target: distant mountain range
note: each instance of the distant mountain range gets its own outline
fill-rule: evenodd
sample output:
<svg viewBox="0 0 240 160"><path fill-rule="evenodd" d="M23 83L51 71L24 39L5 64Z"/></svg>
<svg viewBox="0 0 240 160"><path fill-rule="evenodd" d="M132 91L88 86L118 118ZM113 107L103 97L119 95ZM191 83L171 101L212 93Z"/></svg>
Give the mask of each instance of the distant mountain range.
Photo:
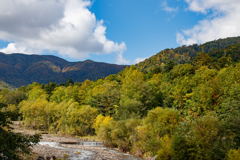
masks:
<svg viewBox="0 0 240 160"><path fill-rule="evenodd" d="M81 62L69 62L65 60L55 56L49 55L29 55L14 53L16 54L5 54L0 52L0 81L2 81L13 86L18 87L25 85L31 84L32 82L36 82L45 84L51 81L58 83L65 82L67 78L71 78L75 82L81 82L87 79L93 80L97 78L105 77L111 74L116 74L120 71L124 69L127 65L120 65L104 63L91 61L92 60L88 60Z"/></svg>
<svg viewBox="0 0 240 160"><path fill-rule="evenodd" d="M16 53L14 54L5 54L0 52L0 88L6 88L19 87L23 85L27 85L36 82L46 84L52 81L57 83L66 82L67 78L71 78L75 82L82 82L87 79L92 80L107 76L111 74L116 74L120 71L124 69L127 65L121 65L111 64L99 62L95 62L91 60L87 60L82 62L69 62L65 60L55 56L49 55L28 55ZM140 70L144 72L151 72L155 66L162 68L170 59L176 64L180 64L188 62L195 58L197 54L202 51L206 53L210 53L212 58L221 56L226 53L231 55L234 62L239 61L240 53L239 49L240 45L235 45L240 43L240 37L233 37L211 41L201 45L195 44L188 46L183 46L173 49L166 49L135 65Z"/></svg>

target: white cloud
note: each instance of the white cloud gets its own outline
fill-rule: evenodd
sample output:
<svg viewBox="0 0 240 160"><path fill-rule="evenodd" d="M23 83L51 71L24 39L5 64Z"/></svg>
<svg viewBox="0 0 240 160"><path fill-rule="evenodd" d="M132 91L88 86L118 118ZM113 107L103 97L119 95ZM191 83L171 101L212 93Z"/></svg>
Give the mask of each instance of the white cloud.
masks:
<svg viewBox="0 0 240 160"><path fill-rule="evenodd" d="M174 8L173 7L169 7L166 0L165 0L162 2L162 6L165 11L170 12L174 12L178 11L178 7Z"/></svg>
<svg viewBox="0 0 240 160"><path fill-rule="evenodd" d="M122 54L124 53L120 52L117 54L116 60L116 64L130 64L130 60L126 60L125 57L124 59Z"/></svg>
<svg viewBox="0 0 240 160"><path fill-rule="evenodd" d="M191 29L183 30L182 33L177 33L177 43L182 44L189 45L193 43L202 43L216 39L229 37L240 36L240 23L239 19L240 15L240 1L238 0L185 0L189 5L189 10L206 14L206 18L198 22L199 23L192 28Z"/></svg>
<svg viewBox="0 0 240 160"><path fill-rule="evenodd" d="M134 60L134 64L136 64L143 61L149 57L141 58L137 57L139 58L137 58Z"/></svg>
<svg viewBox="0 0 240 160"><path fill-rule="evenodd" d="M98 21L93 13L88 10L88 7L92 5L90 0L30 0L23 0L0 0L0 39L13 42L5 48L0 50L2 52L11 53L18 52L37 54L41 54L46 50L53 51L57 51L60 55L78 59L82 59L88 56L89 53L100 54L116 53L118 57L124 50L126 50L125 42L117 43L106 38L106 25L105 27L102 20Z"/></svg>
<svg viewBox="0 0 240 160"><path fill-rule="evenodd" d="M26 51L26 48L24 47L16 47L16 44L14 43L9 43L7 47L6 48L0 49L0 52L7 53L21 53ZM30 53L25 53L28 54Z"/></svg>

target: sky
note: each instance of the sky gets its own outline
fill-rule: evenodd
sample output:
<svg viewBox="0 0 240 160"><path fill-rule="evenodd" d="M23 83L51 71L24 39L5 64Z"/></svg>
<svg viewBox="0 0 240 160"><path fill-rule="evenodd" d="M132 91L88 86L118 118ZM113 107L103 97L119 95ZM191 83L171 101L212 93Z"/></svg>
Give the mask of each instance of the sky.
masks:
<svg viewBox="0 0 240 160"><path fill-rule="evenodd" d="M184 45L190 45L196 43L200 44L221 38L233 37L240 36L240 0L6 0L0 0L0 51L7 54L16 53L47 55L54 55L70 61L83 61L89 59L94 61L118 64L135 64L167 48L175 48Z"/></svg>

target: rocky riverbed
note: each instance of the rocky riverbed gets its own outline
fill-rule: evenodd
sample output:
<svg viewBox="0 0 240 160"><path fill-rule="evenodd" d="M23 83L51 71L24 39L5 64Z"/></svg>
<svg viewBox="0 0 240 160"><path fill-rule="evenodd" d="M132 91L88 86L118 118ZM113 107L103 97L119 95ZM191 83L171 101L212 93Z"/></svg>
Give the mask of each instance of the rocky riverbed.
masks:
<svg viewBox="0 0 240 160"><path fill-rule="evenodd" d="M119 152L117 149L111 149L107 148L102 145L95 145L95 143L90 144L84 145L84 143L79 143L80 142L86 142L86 140L80 138L66 137L59 137L51 135L42 135L43 139L41 140L40 144L34 146L33 148L33 152L44 157L49 157L54 156L58 158L65 159L63 158L69 157L69 159L76 159L107 160L141 160L141 158L140 157L136 157L129 154ZM79 144L74 144L74 142L79 142L77 143Z"/></svg>
<svg viewBox="0 0 240 160"><path fill-rule="evenodd" d="M58 159L82 160L142 160L142 158L138 157L128 154L120 152L116 149L110 149L103 146L103 143L91 143L95 140L72 137L61 136L53 134L48 134L44 133L46 134L42 134L42 137L41 142L33 147L33 153L46 159L52 159L49 157L55 157ZM40 133L42 132L24 129L15 124L13 127L15 132L20 132L26 134L31 134ZM84 143L84 142L88 142L89 143Z"/></svg>

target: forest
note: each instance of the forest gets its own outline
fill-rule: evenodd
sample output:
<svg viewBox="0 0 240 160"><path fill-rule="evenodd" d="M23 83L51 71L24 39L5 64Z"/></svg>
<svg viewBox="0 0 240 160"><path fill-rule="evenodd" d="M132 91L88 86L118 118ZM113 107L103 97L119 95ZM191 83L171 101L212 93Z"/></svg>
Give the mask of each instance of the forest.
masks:
<svg viewBox="0 0 240 160"><path fill-rule="evenodd" d="M199 52L204 51L202 52L207 53L211 52L212 54L215 53L215 58L219 58L222 57L222 54L218 54L218 50L220 50L224 52L224 49L233 45L240 43L240 37L228 37L230 38L220 39L216 40L202 44L193 44L188 46L184 45L180 47L168 49L163 50L147 59L135 65L141 71L148 72L152 71L152 70L155 66L162 67L170 60L177 64L189 63L191 61L196 57Z"/></svg>
<svg viewBox="0 0 240 160"><path fill-rule="evenodd" d="M186 160L193 159L216 160L222 159L231 160L235 160L240 159L240 67L239 59L240 49L240 44L234 44L222 49L216 49L206 52L204 48L197 53L195 57L188 61L183 63L179 63L169 60L161 65L155 65L148 71L144 71L133 65L124 69L117 74L108 76L94 81L86 80L82 83L78 82L74 83L70 78L64 83L58 84L51 82L47 84L42 84L34 82L27 86L23 86L12 92L5 89L0 91L0 104L3 112L11 111L16 114L11 119L16 120L23 121L26 127L64 135L85 136L96 136L108 146L113 147L117 147L124 152L129 152L141 157L151 157L158 155L157 159L162 160Z"/></svg>

